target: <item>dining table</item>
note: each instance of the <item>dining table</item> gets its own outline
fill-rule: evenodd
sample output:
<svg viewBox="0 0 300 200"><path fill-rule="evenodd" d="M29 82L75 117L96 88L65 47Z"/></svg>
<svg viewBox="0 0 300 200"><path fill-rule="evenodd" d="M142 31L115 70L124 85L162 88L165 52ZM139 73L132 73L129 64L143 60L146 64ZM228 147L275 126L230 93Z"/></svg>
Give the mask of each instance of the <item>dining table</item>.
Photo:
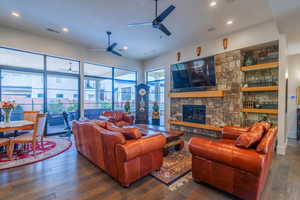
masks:
<svg viewBox="0 0 300 200"><path fill-rule="evenodd" d="M33 130L34 126L34 123L30 121L26 120L17 120L19 121L1 122L0 123L0 138L4 138L11 137L11 133L8 132L14 132L14 137L17 136L17 132L19 131L26 130Z"/></svg>

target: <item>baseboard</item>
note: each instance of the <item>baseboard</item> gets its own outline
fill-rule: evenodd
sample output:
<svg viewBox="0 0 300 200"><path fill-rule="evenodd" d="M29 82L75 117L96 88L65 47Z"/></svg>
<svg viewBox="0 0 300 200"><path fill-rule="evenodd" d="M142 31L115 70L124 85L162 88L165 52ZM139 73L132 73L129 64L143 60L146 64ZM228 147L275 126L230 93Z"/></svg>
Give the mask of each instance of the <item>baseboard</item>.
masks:
<svg viewBox="0 0 300 200"><path fill-rule="evenodd" d="M278 145L276 149L277 154L281 155L285 155L286 153L287 144L283 144L285 145L279 145L281 146Z"/></svg>

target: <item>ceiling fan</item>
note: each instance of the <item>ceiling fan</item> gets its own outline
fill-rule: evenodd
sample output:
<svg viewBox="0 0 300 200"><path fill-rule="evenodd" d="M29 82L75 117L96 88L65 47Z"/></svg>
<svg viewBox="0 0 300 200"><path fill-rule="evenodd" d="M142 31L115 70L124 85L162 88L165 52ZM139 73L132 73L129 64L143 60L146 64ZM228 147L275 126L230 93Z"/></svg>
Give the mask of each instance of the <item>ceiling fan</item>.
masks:
<svg viewBox="0 0 300 200"><path fill-rule="evenodd" d="M170 6L166 9L158 16L158 0L155 0L155 19L151 22L142 23L128 24L129 27L146 26L152 26L153 28L161 30L164 33L168 36L172 35L171 34L171 33L162 23L171 13L176 7L173 5Z"/></svg>
<svg viewBox="0 0 300 200"><path fill-rule="evenodd" d="M106 33L108 37L108 46L107 48L103 48L89 49L91 51L105 51L113 54L118 56L122 56L123 55L118 52L119 51L123 50L122 49L118 49L118 51L115 50L115 49L117 45L117 43L115 43L111 44L111 38L112 32L108 31Z"/></svg>

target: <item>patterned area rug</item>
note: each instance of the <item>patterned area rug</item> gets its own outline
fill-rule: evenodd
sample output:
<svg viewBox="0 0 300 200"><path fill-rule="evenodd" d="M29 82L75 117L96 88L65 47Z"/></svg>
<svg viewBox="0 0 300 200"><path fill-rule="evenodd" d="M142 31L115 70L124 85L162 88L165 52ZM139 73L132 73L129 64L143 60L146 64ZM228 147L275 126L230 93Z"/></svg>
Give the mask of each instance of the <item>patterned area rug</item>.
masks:
<svg viewBox="0 0 300 200"><path fill-rule="evenodd" d="M191 162L192 156L188 150L187 149L183 149L183 150L176 152L172 152L167 155L169 156L164 157L163 165L160 171L156 171L151 174L154 177L161 182L167 185L168 186L175 184L180 178L188 174L191 170Z"/></svg>
<svg viewBox="0 0 300 200"><path fill-rule="evenodd" d="M14 159L10 160L7 158L5 153L0 153L0 170L12 168L30 164L44 160L55 156L61 153L62 153L70 148L72 144L72 142L63 138L60 138L53 137L49 138L45 138L42 146L40 142L39 142L36 149L36 153L35 158L32 151L31 145L22 152L14 153L13 158Z"/></svg>

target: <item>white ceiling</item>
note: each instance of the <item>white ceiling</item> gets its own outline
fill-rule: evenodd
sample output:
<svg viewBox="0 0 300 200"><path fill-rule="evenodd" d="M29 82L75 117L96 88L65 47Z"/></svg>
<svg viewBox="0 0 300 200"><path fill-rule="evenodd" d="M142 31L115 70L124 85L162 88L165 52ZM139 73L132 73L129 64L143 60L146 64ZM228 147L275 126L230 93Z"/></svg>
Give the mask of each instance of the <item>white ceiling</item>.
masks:
<svg viewBox="0 0 300 200"><path fill-rule="evenodd" d="M164 23L173 34L169 37L165 36L161 32L150 27L129 28L126 24L131 23L150 21L154 19L154 0L21 0L0 0L0 24L11 27L39 34L57 38L66 41L83 45L89 48L104 48L107 44L105 31L109 30L113 31L112 40L118 43L120 48L125 45L129 47L128 51L124 52L124 56L131 58L142 60L148 59L185 45L212 39L219 37L225 34L273 19L272 10L269 4L269 0L217 0L217 6L213 8L209 7L210 0L159 0L159 13L173 3L176 7L175 11L168 17ZM69 28L70 32L58 34L52 33L45 30L47 27L59 30L63 27ZM21 18L16 18L10 15L11 11L16 11L21 14ZM234 19L234 24L230 26L226 25L227 19ZM212 32L207 32L210 27L214 27L217 29Z"/></svg>

